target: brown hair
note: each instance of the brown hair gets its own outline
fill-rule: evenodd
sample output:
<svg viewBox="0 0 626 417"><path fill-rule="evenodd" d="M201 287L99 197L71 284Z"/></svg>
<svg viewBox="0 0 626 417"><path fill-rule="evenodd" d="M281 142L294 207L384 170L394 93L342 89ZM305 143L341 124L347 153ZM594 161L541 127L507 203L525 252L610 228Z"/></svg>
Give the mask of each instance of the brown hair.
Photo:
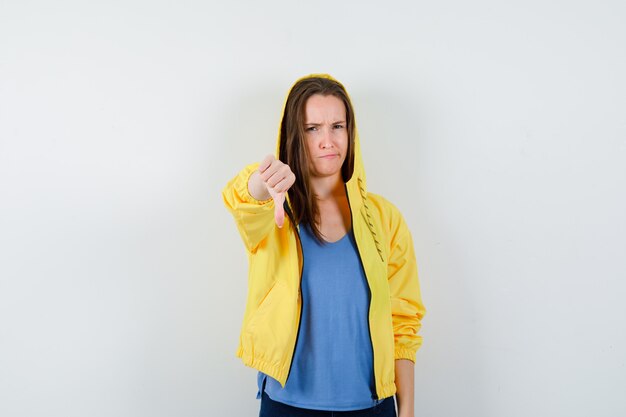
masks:
<svg viewBox="0 0 626 417"><path fill-rule="evenodd" d="M318 226L319 212L315 195L310 186L310 156L307 148L304 144L305 131L304 127L306 102L312 95L319 94L325 96L332 95L342 100L346 109L346 121L348 132L348 143L347 154L341 169L342 178L344 183L350 180L354 169L354 160L355 120L353 108L347 93L342 84L334 80L321 77L310 77L298 81L291 90L286 102L280 132L280 143L279 160L288 165L296 177L296 181L288 191L289 198L292 206L295 223L309 225L315 237L320 244L325 244Z"/></svg>

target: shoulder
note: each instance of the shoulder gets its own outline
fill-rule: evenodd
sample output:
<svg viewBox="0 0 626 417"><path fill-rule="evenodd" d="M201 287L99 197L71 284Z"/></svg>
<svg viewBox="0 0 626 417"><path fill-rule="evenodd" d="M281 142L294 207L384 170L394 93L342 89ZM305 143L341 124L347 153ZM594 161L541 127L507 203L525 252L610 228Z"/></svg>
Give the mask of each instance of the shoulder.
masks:
<svg viewBox="0 0 626 417"><path fill-rule="evenodd" d="M388 199L383 196L379 194L367 191L367 198L371 203L372 207L381 213L381 215L388 216L401 216L401 213L397 206Z"/></svg>
<svg viewBox="0 0 626 417"><path fill-rule="evenodd" d="M367 198L370 203L371 208L373 212L372 215L376 215L380 220L382 226L389 232L397 231L400 228L406 228L404 217L398 207L388 199L379 194L370 192L368 190Z"/></svg>
<svg viewBox="0 0 626 417"><path fill-rule="evenodd" d="M389 259L400 256L405 257L408 251L412 252L412 234L404 217L399 208L393 203L384 197L378 194L368 192L368 200L371 206L370 211L374 212L373 216L378 216L380 222L379 226L384 238L385 245L388 251L387 255Z"/></svg>

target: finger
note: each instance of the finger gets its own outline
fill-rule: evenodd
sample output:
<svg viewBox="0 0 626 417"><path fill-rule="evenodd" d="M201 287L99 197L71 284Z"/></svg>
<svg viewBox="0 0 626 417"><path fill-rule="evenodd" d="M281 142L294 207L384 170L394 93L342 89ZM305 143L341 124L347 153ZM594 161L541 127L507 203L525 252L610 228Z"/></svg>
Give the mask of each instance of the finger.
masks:
<svg viewBox="0 0 626 417"><path fill-rule="evenodd" d="M267 174L271 176L266 180L267 185L271 186L280 191L284 191L290 187L295 181L295 176L287 165L281 163L281 165L276 172L272 174ZM278 184L284 184L285 182L289 183L286 189L278 188ZM270 171L269 169L266 173Z"/></svg>
<svg viewBox="0 0 626 417"><path fill-rule="evenodd" d="M285 198L285 194L281 192L277 194L274 198L275 210L275 221L278 227L282 228L284 224L284 210L283 205Z"/></svg>
<svg viewBox="0 0 626 417"><path fill-rule="evenodd" d="M290 177L286 177L273 186L274 190L278 192L286 192L290 188L292 184L291 179Z"/></svg>
<svg viewBox="0 0 626 417"><path fill-rule="evenodd" d="M273 176L280 172L280 166L283 164L279 162L281 161L273 160L272 159L271 163L264 171L260 173L260 175L264 182L267 182Z"/></svg>
<svg viewBox="0 0 626 417"><path fill-rule="evenodd" d="M268 187L275 188L277 184L285 178L285 177L284 173L280 170L268 175L271 175L265 181ZM264 174L262 175L266 175L269 171L269 170Z"/></svg>
<svg viewBox="0 0 626 417"><path fill-rule="evenodd" d="M275 159L273 155L271 154L269 154L263 159L259 165L259 172L262 173L270 166L271 166L273 160Z"/></svg>

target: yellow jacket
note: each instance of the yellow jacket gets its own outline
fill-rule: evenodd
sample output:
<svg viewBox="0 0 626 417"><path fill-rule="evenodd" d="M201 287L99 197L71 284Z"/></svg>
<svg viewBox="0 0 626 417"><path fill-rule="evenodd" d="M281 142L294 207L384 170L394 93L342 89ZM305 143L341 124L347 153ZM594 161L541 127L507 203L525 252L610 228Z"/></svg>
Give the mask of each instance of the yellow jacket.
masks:
<svg viewBox="0 0 626 417"><path fill-rule="evenodd" d="M247 252L249 264L248 293L239 344L236 354L246 365L261 371L275 379L284 387L290 370L299 328L302 302L300 288L303 255L299 240L299 226L292 221L291 203L287 192L284 206L287 214L282 228L277 227L274 220L274 199L258 201L248 193L248 177L258 168L259 162L248 165L226 184L222 192L224 204L233 216ZM417 349L421 346L422 338L418 333L425 310L421 300L416 263L411 234L400 211L391 203L381 196L367 191L358 135L355 128L355 161L353 175L345 185L352 218L352 228L371 293L369 321L374 363L375 397L380 400L395 394L395 359L408 359L414 362ZM316 76L334 79L326 74L312 74L306 77ZM279 156L280 132L275 153Z"/></svg>

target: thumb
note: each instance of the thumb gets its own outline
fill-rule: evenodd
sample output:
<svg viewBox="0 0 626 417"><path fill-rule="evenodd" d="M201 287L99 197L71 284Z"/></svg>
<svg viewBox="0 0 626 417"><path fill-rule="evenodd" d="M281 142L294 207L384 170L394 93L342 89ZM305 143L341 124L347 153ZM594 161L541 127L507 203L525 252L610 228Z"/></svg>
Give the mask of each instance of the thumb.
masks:
<svg viewBox="0 0 626 417"><path fill-rule="evenodd" d="M275 194L273 198L275 206L275 221L278 227L282 229L284 222L284 210L283 205L285 198L285 192L281 192Z"/></svg>

